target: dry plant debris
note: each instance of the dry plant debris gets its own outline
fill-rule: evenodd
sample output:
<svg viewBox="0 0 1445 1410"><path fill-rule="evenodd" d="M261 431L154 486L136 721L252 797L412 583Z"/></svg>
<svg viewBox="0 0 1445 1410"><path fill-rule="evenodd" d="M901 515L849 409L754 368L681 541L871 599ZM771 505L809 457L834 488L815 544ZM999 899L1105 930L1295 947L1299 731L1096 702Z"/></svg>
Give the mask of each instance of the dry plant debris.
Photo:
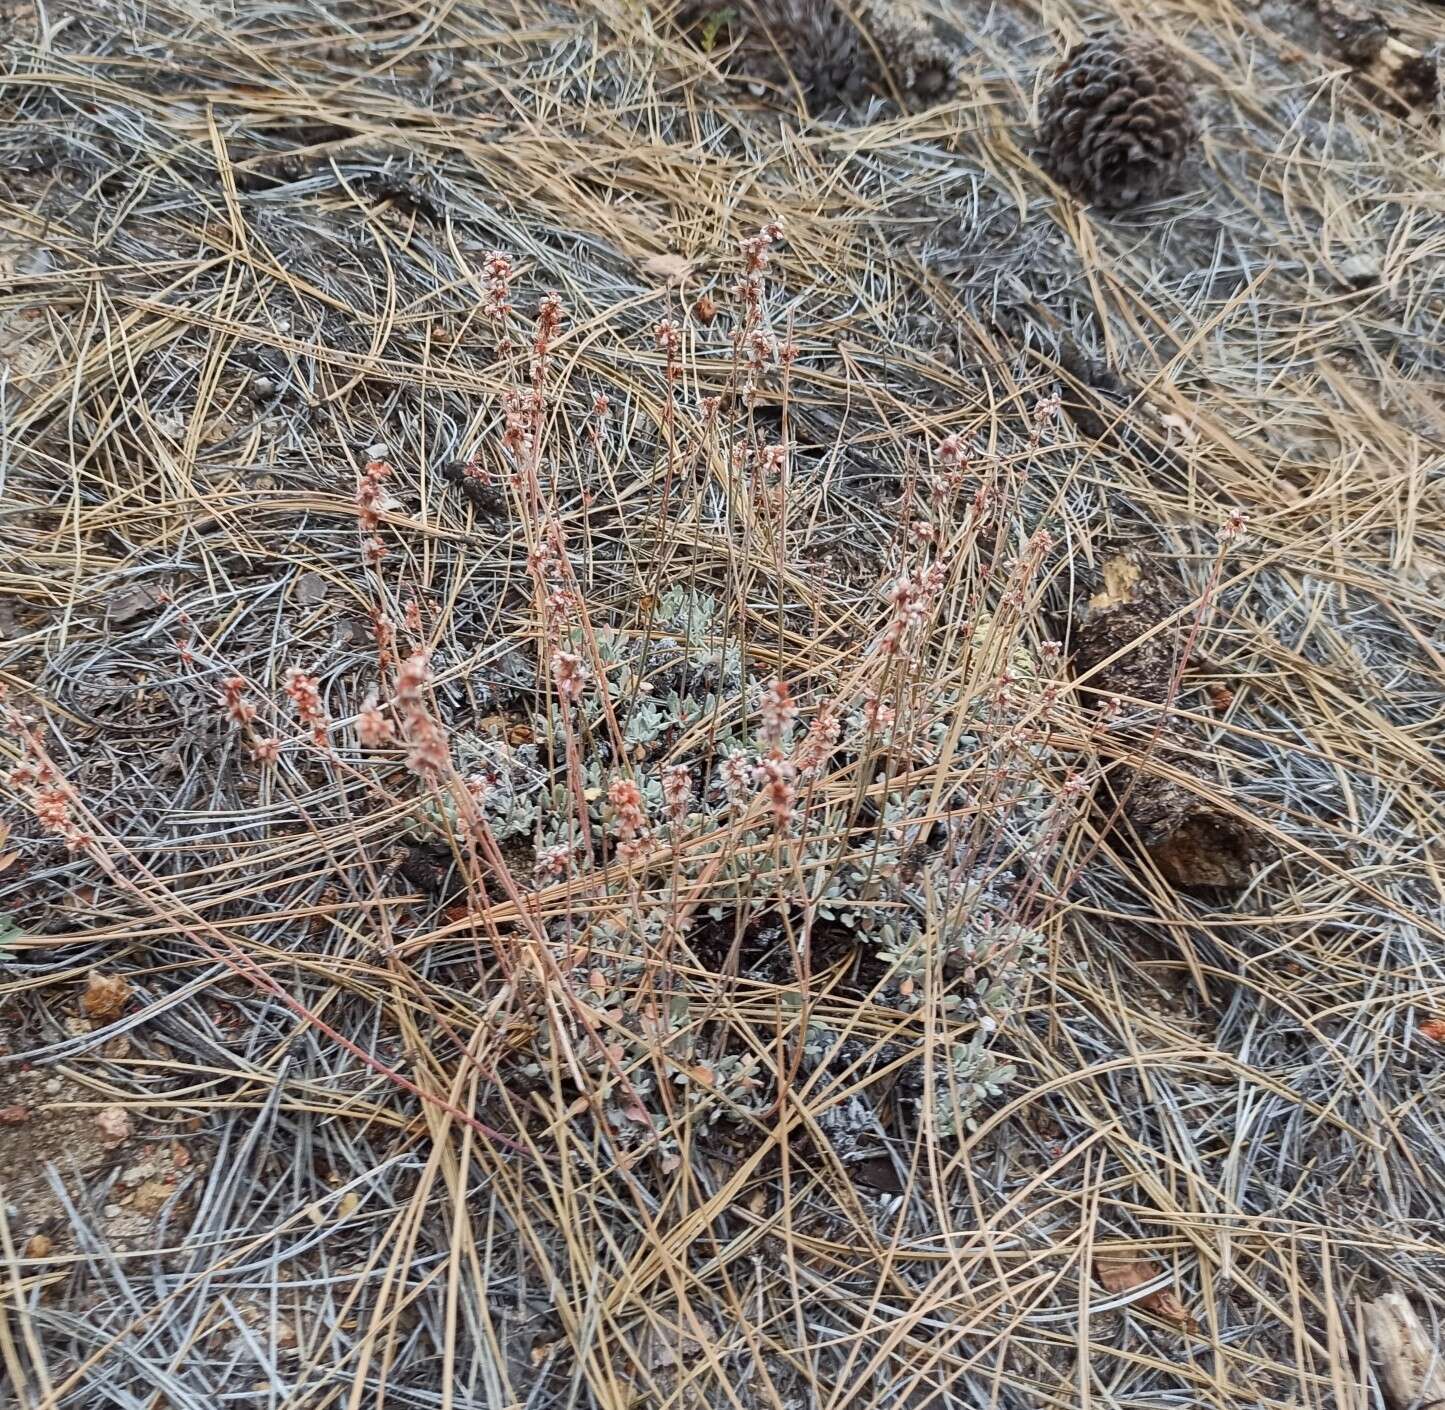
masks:
<svg viewBox="0 0 1445 1410"><path fill-rule="evenodd" d="M1437 1339L1431 1336L1407 1298L1401 1293L1393 1291L1361 1304L1361 1319L1369 1348L1383 1391L1392 1410L1420 1410L1445 1401L1445 1360Z"/></svg>
<svg viewBox="0 0 1445 1410"><path fill-rule="evenodd" d="M1320 43L1318 16L1293 3L928 3L921 19L950 44L951 90L904 92L895 61L834 102L803 93L742 13L707 45L669 5L124 4L16 12L0 101L0 681L5 689L0 915L0 1376L26 1410L243 1405L594 1408L1367 1410L1376 1392L1357 1306L1398 1289L1429 1328L1445 1308L1440 770L1445 312L1437 135L1384 109ZM1102 28L1177 54L1203 135L1180 189L1133 213L1057 199L1033 145L1038 78ZM1279 852L1227 896L1177 887L1096 806L1119 765L1146 778L1217 780ZM1078 680L1076 607L1118 553L1161 572L1193 650L1171 654L1170 691L1107 720ZM1439 11L1404 2L1388 15L1397 43L1427 53Z"/></svg>
<svg viewBox="0 0 1445 1410"><path fill-rule="evenodd" d="M1348 62L1374 98L1405 117L1425 119L1436 116L1440 88L1437 46L1425 52L1403 41L1379 10L1331 0L1318 0L1319 21L1331 52Z"/></svg>
<svg viewBox="0 0 1445 1410"><path fill-rule="evenodd" d="M1229 800L1227 787L1205 773L1210 755L1171 714L1216 577L1206 583L1203 601L1193 607L1159 566L1120 553L1102 563L1099 589L1088 599L1073 637L1073 666L1088 696L1098 699L1110 746L1117 744L1126 757L1145 760L1142 767L1126 762L1105 769L1102 804L1110 819L1141 846L1171 884L1213 891L1244 888L1277 853L1243 809Z"/></svg>

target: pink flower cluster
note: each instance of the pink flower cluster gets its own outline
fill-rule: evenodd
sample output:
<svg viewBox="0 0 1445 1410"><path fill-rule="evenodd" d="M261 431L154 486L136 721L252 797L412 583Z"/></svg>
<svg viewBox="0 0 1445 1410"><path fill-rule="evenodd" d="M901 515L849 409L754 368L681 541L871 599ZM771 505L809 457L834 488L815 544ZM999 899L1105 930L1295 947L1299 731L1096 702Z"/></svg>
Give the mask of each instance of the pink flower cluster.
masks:
<svg viewBox="0 0 1445 1410"><path fill-rule="evenodd" d="M674 825L685 823L692 799L692 782L690 773L685 765L678 764L666 767L662 774L662 788L669 818Z"/></svg>
<svg viewBox="0 0 1445 1410"><path fill-rule="evenodd" d="M806 736L796 755L796 762L800 773L807 778L819 774L836 748L841 732L841 721L837 708L831 705L825 705L811 722Z"/></svg>
<svg viewBox="0 0 1445 1410"><path fill-rule="evenodd" d="M894 610L882 641L882 649L890 655L899 653L909 632L922 625L926 620L946 577L946 568L941 559L918 575L906 570L883 594Z"/></svg>
<svg viewBox="0 0 1445 1410"><path fill-rule="evenodd" d="M311 730L314 741L322 747L327 743L327 727L329 722L320 698L318 681L293 665L287 669L283 683L283 688L295 707L302 725Z"/></svg>
<svg viewBox="0 0 1445 1410"><path fill-rule="evenodd" d="M379 667L384 675L394 661L395 627L391 620L374 603L369 606L369 613L373 635L377 646Z"/></svg>
<svg viewBox="0 0 1445 1410"><path fill-rule="evenodd" d="M374 690L363 704L358 714L357 725L358 738L363 746L369 748L382 748L393 742L396 736L395 724L383 714L378 704Z"/></svg>
<svg viewBox="0 0 1445 1410"><path fill-rule="evenodd" d="M781 751L775 748L757 762L753 770L754 782L768 807L778 830L786 830L795 816L796 794L795 782L796 769L793 763L781 755Z"/></svg>
<svg viewBox="0 0 1445 1410"><path fill-rule="evenodd" d="M534 866L534 874L541 879L559 879L566 875L573 857L573 847L563 842L541 850L537 854Z"/></svg>
<svg viewBox="0 0 1445 1410"><path fill-rule="evenodd" d="M608 789L608 801L614 813L615 828L620 845L618 849L619 856L626 861L638 859L651 850L652 841L645 811L644 799L637 783L630 778L620 777L613 780Z"/></svg>
<svg viewBox="0 0 1445 1410"><path fill-rule="evenodd" d="M762 330L764 290L764 274L768 267L772 249L783 237L782 225L775 221L764 226L757 234L741 241L743 271L738 282L738 291L743 302L742 327L734 333L734 344L747 357L750 367L755 371L765 364L777 360L777 340Z"/></svg>
<svg viewBox="0 0 1445 1410"><path fill-rule="evenodd" d="M9 780L12 785L29 793L30 806L40 824L49 832L61 838L70 852L79 852L94 839L79 828L71 813L71 790L56 773L48 761L37 753L32 742L32 756L11 769Z"/></svg>
<svg viewBox="0 0 1445 1410"><path fill-rule="evenodd" d="M398 671L396 704L402 738L406 745L406 761L409 768L424 778L434 778L446 769L451 759L444 732L428 707L424 691L432 678L427 651L417 651L402 661Z"/></svg>
<svg viewBox="0 0 1445 1410"><path fill-rule="evenodd" d="M261 763L273 763L279 758L280 748L279 741L258 735L253 725L258 712L246 692L246 682L241 676L234 675L222 681L222 701L226 716L241 729L247 740L252 758ZM315 682L310 682L310 692L304 691L308 710L320 711L319 695L315 694ZM320 725L311 725L319 742L325 742L324 715Z"/></svg>
<svg viewBox="0 0 1445 1410"><path fill-rule="evenodd" d="M735 804L743 803L751 787L752 767L746 754L739 752L725 757L719 765L719 773L729 800Z"/></svg>
<svg viewBox="0 0 1445 1410"><path fill-rule="evenodd" d="M250 726L256 716L256 709L247 696L245 680L239 676L231 676L222 682L222 697L226 715L232 722L242 727Z"/></svg>
<svg viewBox="0 0 1445 1410"><path fill-rule="evenodd" d="M578 654L559 649L552 652L551 667L555 687L562 702L568 703L581 697L591 676L591 671Z"/></svg>
<svg viewBox="0 0 1445 1410"><path fill-rule="evenodd" d="M786 735L797 716L797 708L792 699L790 690L785 681L773 680L764 692L760 707L763 740L772 748L777 749L784 743Z"/></svg>
<svg viewBox="0 0 1445 1410"><path fill-rule="evenodd" d="M961 437L955 433L942 438L936 449L936 455L943 472L940 478L934 482L931 496L935 504L940 503L950 495L960 491L975 466Z"/></svg>
<svg viewBox="0 0 1445 1410"><path fill-rule="evenodd" d="M568 313L559 295L554 291L549 291L539 302L534 338L533 351L539 363L544 361Z"/></svg>
<svg viewBox="0 0 1445 1410"><path fill-rule="evenodd" d="M513 388L502 393L503 423L502 445L519 464L528 461L536 445L542 418L543 404L541 395L536 389L520 390Z"/></svg>
<svg viewBox="0 0 1445 1410"><path fill-rule="evenodd" d="M486 259L483 266L484 312L491 319L501 319L511 312L510 285L514 270L511 259L505 252L493 251Z"/></svg>
<svg viewBox="0 0 1445 1410"><path fill-rule="evenodd" d="M384 460L370 460L358 479L355 501L359 523L366 536L363 546L363 555L368 565L376 565L387 551L386 546L379 536L380 514L384 500L383 484L393 472L393 467Z"/></svg>

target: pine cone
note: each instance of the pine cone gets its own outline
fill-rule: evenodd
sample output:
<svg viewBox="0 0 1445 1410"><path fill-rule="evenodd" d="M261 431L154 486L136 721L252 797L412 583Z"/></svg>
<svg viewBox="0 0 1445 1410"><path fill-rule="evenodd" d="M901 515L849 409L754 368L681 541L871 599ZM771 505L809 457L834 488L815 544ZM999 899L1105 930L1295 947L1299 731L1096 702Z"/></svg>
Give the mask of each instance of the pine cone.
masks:
<svg viewBox="0 0 1445 1410"><path fill-rule="evenodd" d="M1122 210L1159 196L1171 185L1196 134L1184 72L1170 54L1152 41L1105 34L1073 47L1057 70L1041 101L1040 134L1053 175L1082 198L1106 210Z"/></svg>
<svg viewBox="0 0 1445 1410"><path fill-rule="evenodd" d="M870 88L888 94L891 83L904 96L934 98L950 88L955 78L955 58L910 0L861 0L847 8L833 0L753 0L748 8L765 58L782 61L811 104L822 106L855 100Z"/></svg>
<svg viewBox="0 0 1445 1410"><path fill-rule="evenodd" d="M754 8L761 42L776 47L774 58L782 60L810 102L825 105L856 98L862 90L862 35L844 10L829 0L758 0Z"/></svg>

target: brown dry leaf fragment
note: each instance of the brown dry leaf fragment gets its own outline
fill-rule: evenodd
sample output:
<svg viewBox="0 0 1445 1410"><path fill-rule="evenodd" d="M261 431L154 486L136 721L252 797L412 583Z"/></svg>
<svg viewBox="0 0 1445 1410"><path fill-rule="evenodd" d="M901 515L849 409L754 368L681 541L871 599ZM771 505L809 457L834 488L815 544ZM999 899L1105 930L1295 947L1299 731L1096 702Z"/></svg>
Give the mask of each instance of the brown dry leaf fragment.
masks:
<svg viewBox="0 0 1445 1410"><path fill-rule="evenodd" d="M49 1257L54 1248L53 1240L45 1234L35 1234L26 1243L23 1250L24 1257L32 1259L43 1259Z"/></svg>
<svg viewBox="0 0 1445 1410"><path fill-rule="evenodd" d="M1123 1293L1151 1282L1164 1271L1151 1260L1126 1254L1116 1255L1105 1254L1095 1257L1094 1276L1109 1293ZM1137 1305L1162 1319L1188 1331L1197 1324L1172 1289L1161 1289L1139 1298Z"/></svg>
<svg viewBox="0 0 1445 1410"><path fill-rule="evenodd" d="M22 1124L29 1119L30 1113L28 1108L22 1105L11 1105L0 1109L0 1125L17 1125Z"/></svg>
<svg viewBox="0 0 1445 1410"><path fill-rule="evenodd" d="M174 1187L160 1180L148 1179L138 1186L131 1199L136 1209L143 1213L150 1214L159 1213L175 1192Z"/></svg>
<svg viewBox="0 0 1445 1410"><path fill-rule="evenodd" d="M716 316L717 310L716 304L712 297L704 292L697 300L694 306L694 312L698 320L705 326L711 325Z"/></svg>
<svg viewBox="0 0 1445 1410"><path fill-rule="evenodd" d="M131 986L124 977L93 970L88 977L87 986L80 1000L80 1006L85 1015L95 1021L103 1023L111 1021L120 1016L132 992Z"/></svg>
<svg viewBox="0 0 1445 1410"><path fill-rule="evenodd" d="M1437 1042L1445 1042L1445 1017L1434 1017L1421 1021L1419 1028L1420 1035Z"/></svg>
<svg viewBox="0 0 1445 1410"><path fill-rule="evenodd" d="M642 263L643 269L649 274L665 280L670 284L675 283L684 286L692 270L692 262L680 255L669 253L650 255Z"/></svg>
<svg viewBox="0 0 1445 1410"><path fill-rule="evenodd" d="M96 1114L95 1123L101 1134L101 1144L107 1148L114 1148L125 1142L132 1135L132 1128L129 1116L125 1109L119 1106L110 1106Z"/></svg>
<svg viewBox="0 0 1445 1410"><path fill-rule="evenodd" d="M154 587L144 585L116 593L109 601L108 606L110 621L115 625L124 625L152 610L159 605L160 596Z"/></svg>

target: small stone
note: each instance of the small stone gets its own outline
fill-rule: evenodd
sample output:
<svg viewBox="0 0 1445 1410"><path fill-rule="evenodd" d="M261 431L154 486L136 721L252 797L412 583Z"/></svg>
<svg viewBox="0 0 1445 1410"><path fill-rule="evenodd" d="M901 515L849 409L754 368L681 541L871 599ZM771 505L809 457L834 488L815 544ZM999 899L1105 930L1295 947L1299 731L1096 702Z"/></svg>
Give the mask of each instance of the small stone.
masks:
<svg viewBox="0 0 1445 1410"><path fill-rule="evenodd" d="M43 1089L46 1094L52 1096L58 1096L63 1090L63 1081L58 1078L51 1078L44 1083Z"/></svg>
<svg viewBox="0 0 1445 1410"><path fill-rule="evenodd" d="M105 1206L103 1210L105 1217L112 1219L118 1218L125 1213L123 1206L119 1204L112 1203Z"/></svg>
<svg viewBox="0 0 1445 1410"><path fill-rule="evenodd" d="M1362 289L1379 282L1381 274L1380 260L1372 254L1358 253L1344 258L1339 267L1341 280L1348 286L1355 289Z"/></svg>
<svg viewBox="0 0 1445 1410"><path fill-rule="evenodd" d="M327 580L322 574L314 572L305 572L297 579L293 592L298 603L305 606L315 605L326 597L328 588Z"/></svg>
<svg viewBox="0 0 1445 1410"><path fill-rule="evenodd" d="M112 1149L124 1143L131 1136L132 1130L130 1119L124 1107L116 1105L101 1110L95 1117L95 1123L101 1134L101 1143L104 1147Z"/></svg>
<svg viewBox="0 0 1445 1410"><path fill-rule="evenodd" d="M366 453L369 460L385 460L388 454L388 448L386 444L382 442L377 442L368 447Z"/></svg>

